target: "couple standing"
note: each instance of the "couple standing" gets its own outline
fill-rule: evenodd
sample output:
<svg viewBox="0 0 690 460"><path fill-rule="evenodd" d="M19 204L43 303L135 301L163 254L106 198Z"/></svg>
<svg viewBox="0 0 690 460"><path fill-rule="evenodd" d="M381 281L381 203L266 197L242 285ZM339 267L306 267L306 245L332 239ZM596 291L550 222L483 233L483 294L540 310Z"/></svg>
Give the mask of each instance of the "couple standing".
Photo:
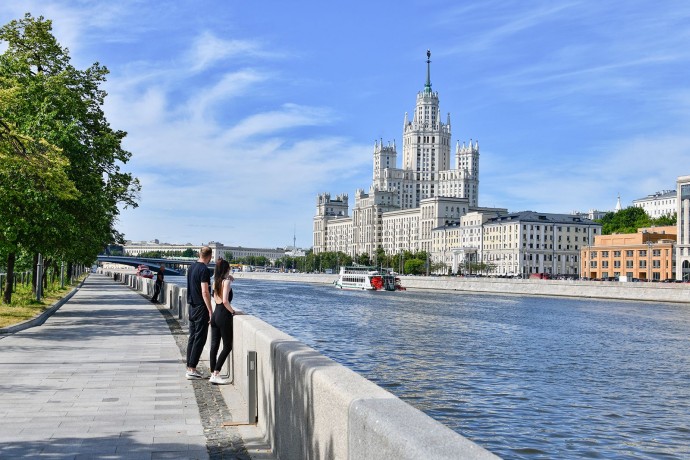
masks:
<svg viewBox="0 0 690 460"><path fill-rule="evenodd" d="M232 348L233 334L233 315L243 313L239 310L232 307L231 302L233 295L231 286L234 279L230 273L229 262L220 258L215 265L213 299L215 303L215 310L211 307L210 274L207 265L213 256L211 247L204 246L200 251L199 260L191 265L187 275L187 301L189 305L189 312L188 317L190 334L187 349L187 367L186 378L190 380L203 378L202 374L196 369L206 341L209 323L212 329L210 357L210 366L212 373L209 382L217 384L226 384L229 382L220 376L220 371ZM223 349L218 356L221 339L223 343Z"/></svg>

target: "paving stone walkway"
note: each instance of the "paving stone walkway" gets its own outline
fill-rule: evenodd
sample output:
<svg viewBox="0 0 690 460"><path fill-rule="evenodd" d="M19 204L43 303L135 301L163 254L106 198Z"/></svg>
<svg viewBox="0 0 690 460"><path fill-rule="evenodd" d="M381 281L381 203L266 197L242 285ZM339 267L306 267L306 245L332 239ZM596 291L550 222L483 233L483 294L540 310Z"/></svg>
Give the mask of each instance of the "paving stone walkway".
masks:
<svg viewBox="0 0 690 460"><path fill-rule="evenodd" d="M140 295L102 275L92 274L75 295L42 325L0 338L0 458L123 458L127 459L210 458L246 458L239 438L231 433L227 441L216 426L231 417L215 394L220 390L204 381L186 381L180 346L184 346L184 333L174 334L159 310ZM201 417L198 401L210 407Z"/></svg>

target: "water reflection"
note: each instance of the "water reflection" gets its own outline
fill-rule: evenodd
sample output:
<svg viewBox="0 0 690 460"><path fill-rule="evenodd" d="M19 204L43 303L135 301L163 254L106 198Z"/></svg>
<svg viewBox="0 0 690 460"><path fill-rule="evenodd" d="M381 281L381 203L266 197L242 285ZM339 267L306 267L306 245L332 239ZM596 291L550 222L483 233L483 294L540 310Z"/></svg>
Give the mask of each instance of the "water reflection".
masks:
<svg viewBox="0 0 690 460"><path fill-rule="evenodd" d="M683 305L449 293L424 293L409 291L401 293L339 291L327 286L242 280L237 280L234 303L359 373L462 434L505 458L690 458L690 310Z"/></svg>

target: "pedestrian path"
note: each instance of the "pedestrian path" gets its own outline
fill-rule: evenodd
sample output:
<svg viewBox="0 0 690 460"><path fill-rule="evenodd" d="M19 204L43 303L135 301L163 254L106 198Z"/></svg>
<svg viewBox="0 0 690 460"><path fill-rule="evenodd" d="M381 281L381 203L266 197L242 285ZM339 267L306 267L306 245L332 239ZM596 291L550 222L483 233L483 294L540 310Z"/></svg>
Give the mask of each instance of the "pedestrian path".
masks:
<svg viewBox="0 0 690 460"><path fill-rule="evenodd" d="M117 458L140 459L175 458L209 458L204 431L192 383L184 378L184 364L177 344L160 312L139 295L101 275L91 274L77 293L42 325L0 338L0 458Z"/></svg>

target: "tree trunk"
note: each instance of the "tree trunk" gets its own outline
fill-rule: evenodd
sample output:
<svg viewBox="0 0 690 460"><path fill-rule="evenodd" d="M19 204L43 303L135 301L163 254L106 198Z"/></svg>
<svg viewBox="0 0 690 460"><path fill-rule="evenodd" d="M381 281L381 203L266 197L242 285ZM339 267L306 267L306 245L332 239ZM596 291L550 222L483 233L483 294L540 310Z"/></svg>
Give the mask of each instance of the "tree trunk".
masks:
<svg viewBox="0 0 690 460"><path fill-rule="evenodd" d="M38 266L37 268L38 262L38 253L37 253L33 255L32 272L32 291L34 295L36 294L38 285L37 283L37 279L38 273L37 275Z"/></svg>
<svg viewBox="0 0 690 460"><path fill-rule="evenodd" d="M42 278L43 288L42 292L43 290L44 296L48 286L48 276L47 278L48 269L53 261L50 259L44 259L43 268Z"/></svg>
<svg viewBox="0 0 690 460"><path fill-rule="evenodd" d="M3 298L4 303L9 304L11 301L12 293L13 289L14 269L16 257L16 252L9 252L7 260L7 276L5 289L4 293Z"/></svg>

